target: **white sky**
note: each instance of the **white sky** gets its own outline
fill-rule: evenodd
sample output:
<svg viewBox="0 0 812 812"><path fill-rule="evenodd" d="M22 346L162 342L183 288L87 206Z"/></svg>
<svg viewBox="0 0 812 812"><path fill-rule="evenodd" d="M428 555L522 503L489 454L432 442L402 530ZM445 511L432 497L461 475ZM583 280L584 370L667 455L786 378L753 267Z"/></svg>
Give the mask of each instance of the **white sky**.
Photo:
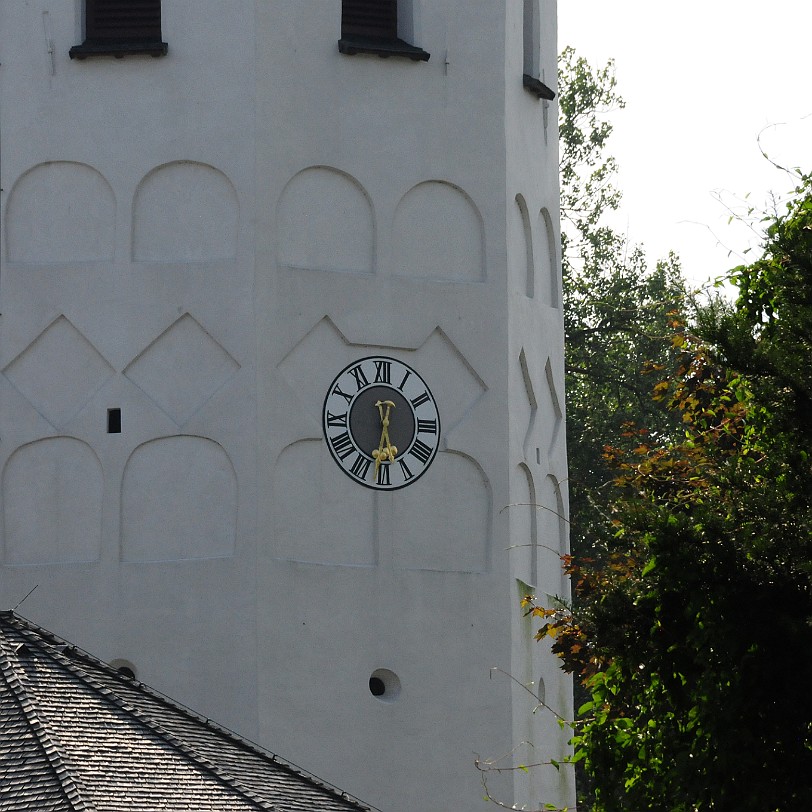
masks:
<svg viewBox="0 0 812 812"><path fill-rule="evenodd" d="M644 243L652 262L672 249L680 255L687 279L697 285L757 256L758 240L744 226L727 224L729 214L714 195L741 202L749 192L748 204L764 205L770 191L786 193L794 185L759 154L758 134L765 150L778 163L812 170L812 69L812 2L808 0L683 0L677 3L651 0L558 0L559 49L570 44L595 67L615 59L618 89L627 106L611 116L616 129L608 145L620 164L618 183L624 194L621 217L612 225L627 232L631 241ZM741 255L748 244L755 247L749 255Z"/></svg>

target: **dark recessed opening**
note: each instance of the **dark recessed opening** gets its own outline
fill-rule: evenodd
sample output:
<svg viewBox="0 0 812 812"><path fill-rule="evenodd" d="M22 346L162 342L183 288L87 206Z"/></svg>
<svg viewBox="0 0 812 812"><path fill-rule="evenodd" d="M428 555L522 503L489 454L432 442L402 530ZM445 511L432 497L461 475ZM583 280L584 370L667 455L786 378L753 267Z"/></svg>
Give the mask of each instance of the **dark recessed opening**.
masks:
<svg viewBox="0 0 812 812"><path fill-rule="evenodd" d="M396 701L400 693L401 685L399 677L393 672L387 669L377 669L369 676L369 689L371 694L380 701L388 703Z"/></svg>
<svg viewBox="0 0 812 812"><path fill-rule="evenodd" d="M161 0L90 0L84 0L85 12L85 39L82 44L72 47L69 52L70 59L83 59L90 57L107 55L118 58L132 54L148 54L152 56L161 56L167 53L168 45L162 41L161 18Z"/></svg>
<svg viewBox="0 0 812 812"><path fill-rule="evenodd" d="M130 680L137 679L136 673L136 669L133 663L124 659L115 659L110 662L109 665L125 678Z"/></svg>
<svg viewBox="0 0 812 812"><path fill-rule="evenodd" d="M107 410L107 432L113 434L121 433L121 408L112 408Z"/></svg>

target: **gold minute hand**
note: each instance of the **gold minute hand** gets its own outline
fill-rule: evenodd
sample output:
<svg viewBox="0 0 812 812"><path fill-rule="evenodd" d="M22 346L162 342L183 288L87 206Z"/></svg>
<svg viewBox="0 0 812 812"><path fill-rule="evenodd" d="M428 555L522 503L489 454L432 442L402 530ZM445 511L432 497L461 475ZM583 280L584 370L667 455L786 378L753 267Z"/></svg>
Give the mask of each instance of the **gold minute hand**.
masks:
<svg viewBox="0 0 812 812"><path fill-rule="evenodd" d="M390 422L390 417L391 409L396 407L393 401L378 401L374 404L378 409L382 430L378 449L372 451L372 455L375 460L375 471L376 477L381 463L387 461L392 461L397 453L397 448L391 444L388 430Z"/></svg>

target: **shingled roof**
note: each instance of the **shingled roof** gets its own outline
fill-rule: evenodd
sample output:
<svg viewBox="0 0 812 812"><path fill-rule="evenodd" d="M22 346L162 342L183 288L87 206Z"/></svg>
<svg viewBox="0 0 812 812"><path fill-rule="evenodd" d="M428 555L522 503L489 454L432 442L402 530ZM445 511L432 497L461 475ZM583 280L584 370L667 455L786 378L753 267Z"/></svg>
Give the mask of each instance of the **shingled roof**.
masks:
<svg viewBox="0 0 812 812"><path fill-rule="evenodd" d="M277 812L370 812L371 808L180 705L10 611L0 613L0 812L122 812L192 810L203 812L261 810Z"/></svg>

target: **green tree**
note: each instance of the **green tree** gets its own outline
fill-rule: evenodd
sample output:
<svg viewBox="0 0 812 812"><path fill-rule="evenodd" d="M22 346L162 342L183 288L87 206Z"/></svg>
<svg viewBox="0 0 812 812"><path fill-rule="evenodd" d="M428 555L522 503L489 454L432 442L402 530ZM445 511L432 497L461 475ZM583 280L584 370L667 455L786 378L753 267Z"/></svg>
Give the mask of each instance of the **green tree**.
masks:
<svg viewBox="0 0 812 812"><path fill-rule="evenodd" d="M617 166L615 159L604 152L613 129L609 114L626 106L617 91L613 60L599 69L592 68L585 58L577 56L573 47L566 47L558 57L558 90L560 155L559 166L561 214L564 224L570 226L563 234L565 262L570 257L565 246L571 238L588 241L607 211L616 209L621 199L621 194L614 184Z"/></svg>
<svg viewBox="0 0 812 812"><path fill-rule="evenodd" d="M617 92L613 61L596 70L571 48L565 48L559 58L558 98L559 111L563 294L565 338L566 394L571 543L574 551L600 553L611 534L604 520L614 473L602 454L603 446L630 444L627 426L631 421L647 424L661 437L679 433L679 420L648 395L651 385L647 364L669 365L675 352L666 339L673 313L685 310L686 294L678 260L674 254L650 268L643 247L628 244L627 238L606 224L607 216L619 206L622 194L616 185L617 165L607 148L613 129L611 116L625 104ZM543 743L535 743L541 764L564 761L563 753L548 753ZM505 769L492 762L480 762L487 798L502 806L487 789L488 773Z"/></svg>
<svg viewBox="0 0 812 812"><path fill-rule="evenodd" d="M665 339L673 313L685 309L686 295L678 261L674 254L650 268L643 247L630 245L625 237L606 224L607 216L618 207L622 195L616 185L617 164L607 151L613 128L610 116L625 105L617 91L612 61L597 70L568 47L560 54L558 91L559 111L563 286L567 391L567 428L571 531L574 551L599 551L607 536L604 518L613 472L601 452L605 445L628 443L626 426L633 421L647 424L662 437L679 431L679 421L649 396L650 378L646 373L647 361L667 365L675 353ZM545 758L563 759L563 753L545 754ZM480 765L486 772L493 765ZM536 743L541 754L544 743Z"/></svg>
<svg viewBox="0 0 812 812"><path fill-rule="evenodd" d="M604 526L601 517L612 475L600 453L604 445L621 442L628 421L643 422L656 432L673 434L678 425L664 407L649 398L650 380L643 370L646 362L668 363L672 353L665 338L671 313L686 309L686 292L678 261L673 254L650 269L641 246L630 246L626 238L606 224L606 216L618 207L622 195L616 185L617 165L606 149L612 132L611 114L625 105L617 90L612 61L597 70L571 48L564 48L559 60L559 119L565 349L567 381L567 432L569 467L572 548L580 552L593 547Z"/></svg>
<svg viewBox="0 0 812 812"><path fill-rule="evenodd" d="M570 561L579 599L571 612L528 607L544 621L539 635L551 637L565 668L580 677L590 694L576 728L575 747L595 783L595 811L644 810L664 812L786 812L812 808L812 517L812 403L812 183L806 175L786 213L769 223L763 259L731 273L741 292L733 308L717 301L698 311L695 331L671 317L671 365L653 364L653 399L680 421L682 437L660 435L641 424L626 427L627 442L608 446L603 457L615 472L614 496L607 503L607 533L612 532L601 565Z"/></svg>

